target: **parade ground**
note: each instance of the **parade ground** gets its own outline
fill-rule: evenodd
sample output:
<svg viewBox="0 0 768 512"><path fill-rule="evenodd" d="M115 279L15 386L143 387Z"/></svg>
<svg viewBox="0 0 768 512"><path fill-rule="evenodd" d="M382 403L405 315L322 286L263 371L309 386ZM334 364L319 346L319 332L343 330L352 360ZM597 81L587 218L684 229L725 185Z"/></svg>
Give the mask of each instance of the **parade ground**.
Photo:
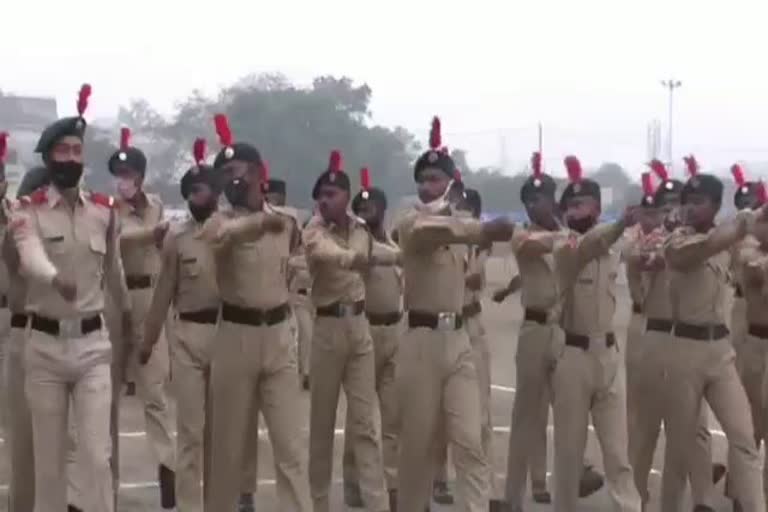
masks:
<svg viewBox="0 0 768 512"><path fill-rule="evenodd" d="M492 354L492 419L495 433L493 446L494 496L499 497L503 491L510 418L515 392L515 356L518 329L521 321L519 294L513 295L501 306L490 301L492 291L507 282L516 271L513 261L500 252L490 259L487 270L488 284L483 312ZM159 492L156 482L157 469L151 459L145 436L142 413L135 396L124 399L121 417L121 478L119 511L129 512L160 511ZM256 499L256 511L261 512L277 512L277 507L271 451L266 432L261 430L259 453L258 493ZM334 473L334 484L332 495L333 510L344 511L341 481L341 459L343 435L343 398L337 420ZM616 332L623 350L629 307L625 281L620 278L618 312L616 318ZM663 442L663 437L656 454L653 473L650 479L652 501L647 512L658 512ZM608 494L605 488L589 499L581 500L577 512L609 512L612 508ZM713 419L710 425L713 430L713 458L717 461L725 461L726 441ZM8 472L7 445L4 441L0 445L0 493L7 493ZM590 432L586 458L601 469L602 465L600 452L594 432ZM718 486L715 507L717 511L730 511L731 504L722 496L722 483ZM552 505L535 505L529 498L526 504L526 512L551 511ZM302 405L305 415L301 425L308 426L309 392L302 392ZM551 417L548 438L548 468L551 473L553 451ZM432 511L447 511L455 509L432 504ZM6 510L5 500L0 498L0 511ZM260 427L264 429L264 422L260 420ZM303 434L307 440L306 426ZM692 509L688 502L686 510Z"/></svg>

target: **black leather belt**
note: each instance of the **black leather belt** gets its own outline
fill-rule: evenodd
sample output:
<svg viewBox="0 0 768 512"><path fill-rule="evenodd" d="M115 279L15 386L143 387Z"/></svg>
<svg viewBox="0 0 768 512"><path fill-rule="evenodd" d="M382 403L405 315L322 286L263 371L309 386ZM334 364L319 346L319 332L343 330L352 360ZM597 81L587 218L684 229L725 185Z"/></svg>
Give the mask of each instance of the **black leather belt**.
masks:
<svg viewBox="0 0 768 512"><path fill-rule="evenodd" d="M469 304L464 305L462 309L462 316L466 319L471 318L479 314L482 310L482 306L480 302L476 301Z"/></svg>
<svg viewBox="0 0 768 512"><path fill-rule="evenodd" d="M299 289L295 292L298 293L300 295L308 296L308 289L304 288L301 289Z"/></svg>
<svg viewBox="0 0 768 512"><path fill-rule="evenodd" d="M750 324L749 323L748 330L749 335L763 339L768 339L768 325Z"/></svg>
<svg viewBox="0 0 768 512"><path fill-rule="evenodd" d="M530 309L525 309L524 314L524 321L530 321L541 324L546 324L548 319L548 313L543 311Z"/></svg>
<svg viewBox="0 0 768 512"><path fill-rule="evenodd" d="M290 306L287 304L283 304L271 309L265 310L261 310L253 308L247 308L225 303L222 304L222 320L233 323L254 326L271 326L283 322L288 316L290 312Z"/></svg>
<svg viewBox="0 0 768 512"><path fill-rule="evenodd" d="M580 348L584 350L588 350L590 346L591 341L590 337L586 336L569 333L565 333L565 343L566 345ZM606 347L613 347L616 343L615 337L613 333L609 333L605 335L605 341Z"/></svg>
<svg viewBox="0 0 768 512"><path fill-rule="evenodd" d="M387 326L397 324L401 319L404 314L400 311L394 311L396 312L384 313L366 313L368 320L370 325L375 326Z"/></svg>
<svg viewBox="0 0 768 512"><path fill-rule="evenodd" d="M641 314L643 313L643 309L641 304L635 303L633 301L632 306L632 312L635 314Z"/></svg>
<svg viewBox="0 0 768 512"><path fill-rule="evenodd" d="M31 315L31 328L38 331L43 332L52 336L58 336L61 332L61 321L33 314ZM80 335L86 335L90 333L101 329L102 325L102 319L100 315L85 318L80 320Z"/></svg>
<svg viewBox="0 0 768 512"><path fill-rule="evenodd" d="M702 341L716 341L724 338L729 335L729 330L724 324L702 325L698 325L683 323L676 323L673 330L673 334L678 337L692 339Z"/></svg>
<svg viewBox="0 0 768 512"><path fill-rule="evenodd" d="M453 330L457 330L462 328L464 322L461 314L453 314L445 315L416 311L408 311L408 324L410 328L425 328L436 329L442 325Z"/></svg>
<svg viewBox="0 0 768 512"><path fill-rule="evenodd" d="M316 314L319 316L340 318L348 315L357 316L363 313L365 305L364 299L350 304L348 303L337 302L324 306L316 307Z"/></svg>
<svg viewBox="0 0 768 512"><path fill-rule="evenodd" d="M668 333L672 332L674 324L672 320L656 318L648 318L646 322L646 330L650 331L654 331Z"/></svg>
<svg viewBox="0 0 768 512"><path fill-rule="evenodd" d="M743 291L740 285L735 285L735 297L740 298L744 298Z"/></svg>
<svg viewBox="0 0 768 512"><path fill-rule="evenodd" d="M27 327L28 318L29 318L27 314L16 313L12 314L10 322L11 328L19 328L23 329Z"/></svg>
<svg viewBox="0 0 768 512"><path fill-rule="evenodd" d="M207 309L188 312L179 312L179 319L188 322L203 324L216 324L218 319L219 313L219 309Z"/></svg>
<svg viewBox="0 0 768 512"><path fill-rule="evenodd" d="M151 288L152 284L152 276L148 275L127 275L125 279L126 279L126 284L128 289L131 290L146 289Z"/></svg>

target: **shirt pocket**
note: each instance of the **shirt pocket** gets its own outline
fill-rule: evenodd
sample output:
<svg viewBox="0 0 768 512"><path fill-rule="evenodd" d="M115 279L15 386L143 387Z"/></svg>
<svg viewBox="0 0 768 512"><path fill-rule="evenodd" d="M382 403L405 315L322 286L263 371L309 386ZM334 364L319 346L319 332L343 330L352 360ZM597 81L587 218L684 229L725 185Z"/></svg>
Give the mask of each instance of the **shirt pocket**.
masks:
<svg viewBox="0 0 768 512"><path fill-rule="evenodd" d="M191 257L193 258L182 258L181 263L180 273L183 278L193 279L197 279L200 274L200 266L199 262L197 258Z"/></svg>

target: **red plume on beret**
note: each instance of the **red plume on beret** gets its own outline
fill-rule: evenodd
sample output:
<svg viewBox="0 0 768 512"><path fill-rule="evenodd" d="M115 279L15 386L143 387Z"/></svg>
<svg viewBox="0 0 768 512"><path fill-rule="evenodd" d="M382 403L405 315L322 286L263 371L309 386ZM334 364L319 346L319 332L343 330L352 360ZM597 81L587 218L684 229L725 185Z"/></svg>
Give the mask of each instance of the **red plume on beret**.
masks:
<svg viewBox="0 0 768 512"><path fill-rule="evenodd" d="M583 178L583 173L582 168L580 162L577 157L572 155L566 157L564 161L570 182L575 183L580 182Z"/></svg>
<svg viewBox="0 0 768 512"><path fill-rule="evenodd" d="M130 129L126 127L121 128L120 145L120 150L125 151L130 147L131 133Z"/></svg>
<svg viewBox="0 0 768 512"><path fill-rule="evenodd" d="M665 181L669 180L669 175L668 171L665 166L659 159L654 159L648 164L652 170L660 180Z"/></svg>
<svg viewBox="0 0 768 512"><path fill-rule="evenodd" d="M540 152L534 152L531 158L531 165L534 177L540 177L542 174L542 157Z"/></svg>
<svg viewBox="0 0 768 512"><path fill-rule="evenodd" d="M8 146L7 142L9 135L7 132L0 132L0 164L4 163L7 155L7 150Z"/></svg>
<svg viewBox="0 0 768 512"><path fill-rule="evenodd" d="M730 170L735 181L738 187L741 187L745 185L746 181L745 175L742 167L738 163L731 166Z"/></svg>
<svg viewBox="0 0 768 512"><path fill-rule="evenodd" d="M649 172L643 172L641 177L642 179L642 184L643 192L645 196L653 196L654 192L653 175Z"/></svg>
<svg viewBox="0 0 768 512"><path fill-rule="evenodd" d="M757 198L760 205L765 205L768 200L768 191L764 182L760 179L757 186Z"/></svg>
<svg viewBox="0 0 768 512"><path fill-rule="evenodd" d="M266 187L270 179L270 169L268 160L263 160L260 170L262 183Z"/></svg>
<svg viewBox="0 0 768 512"><path fill-rule="evenodd" d="M698 163L693 155L691 155L683 158L686 165L690 177L696 176L698 173L699 167Z"/></svg>
<svg viewBox="0 0 768 512"><path fill-rule="evenodd" d="M342 169L342 155L340 151L336 149L331 151L329 162L329 172L340 172Z"/></svg>
<svg viewBox="0 0 768 512"><path fill-rule="evenodd" d="M367 167L363 167L360 171L360 178L361 188L364 190L369 190L371 186L371 181L369 169Z"/></svg>
<svg viewBox="0 0 768 512"><path fill-rule="evenodd" d="M231 146L233 143L233 138L228 119L226 115L222 114L216 114L214 117L215 128L221 145L224 146Z"/></svg>
<svg viewBox="0 0 768 512"><path fill-rule="evenodd" d="M435 150L441 147L442 142L441 133L441 123L439 117L435 116L432 121L432 124L430 132L430 137L429 141L430 149Z"/></svg>
<svg viewBox="0 0 768 512"><path fill-rule="evenodd" d="M198 138L194 141L193 148L193 154L196 165L201 165L205 161L207 146L207 141L203 138Z"/></svg>
<svg viewBox="0 0 768 512"><path fill-rule="evenodd" d="M92 92L92 87L88 84L83 84L79 92L77 104L77 112L81 118L87 109L89 101L90 96Z"/></svg>

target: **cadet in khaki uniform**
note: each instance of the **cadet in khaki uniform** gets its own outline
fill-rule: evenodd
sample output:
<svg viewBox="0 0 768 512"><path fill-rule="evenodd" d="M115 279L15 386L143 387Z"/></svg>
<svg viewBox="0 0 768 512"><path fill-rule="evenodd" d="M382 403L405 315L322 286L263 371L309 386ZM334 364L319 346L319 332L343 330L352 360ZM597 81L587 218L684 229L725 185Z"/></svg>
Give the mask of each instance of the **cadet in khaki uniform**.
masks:
<svg viewBox="0 0 768 512"><path fill-rule="evenodd" d="M582 176L580 162L570 155L565 161L570 181L561 197L561 205L570 233L554 241L555 270L563 300L560 322L565 338L555 345L556 360L552 380L554 399L555 488L554 507L555 512L571 512L575 510L579 491L579 474L587 439L587 429L590 414L601 447L609 490L615 509L625 512L640 512L641 506L628 459L625 391L620 359L613 328L615 309L615 286L620 254L611 248L622 235L625 227L633 223L633 213L628 213L615 223L596 226L601 209L599 184Z"/></svg>
<svg viewBox="0 0 768 512"><path fill-rule="evenodd" d="M364 220L373 237L372 253L375 259L388 263L371 266L363 275L365 283L366 311L374 350L376 391L378 395L381 421L383 464L387 487L391 491L395 491L397 484L397 459L398 447L397 424L397 399L395 385L395 359L403 331L402 316L402 269L397 265L399 249L387 234L384 228L387 200L385 193L379 189L371 186L368 169L362 169L361 174L361 191L352 199L352 211ZM363 505L358 479L353 437L346 435L344 447L344 479L345 503L351 507ZM348 413L346 425L351 425L354 420Z"/></svg>
<svg viewBox="0 0 768 512"><path fill-rule="evenodd" d="M505 218L484 223L472 218L455 216L447 199L451 191L455 164L441 146L439 120L434 118L429 149L417 160L414 172L421 204L406 213L397 226L405 278L404 305L408 313L408 327L399 348L397 363L397 386L400 411L400 455L398 472L399 486L397 509L406 512L421 511L428 505L433 463L437 454L436 434L444 428L451 447L457 474L456 498L459 510L476 512L489 510L489 469L483 456L481 428L481 410L478 398L478 378L472 349L461 312L464 304L467 245L480 245L511 239L513 225Z"/></svg>
<svg viewBox="0 0 768 512"><path fill-rule="evenodd" d="M136 392L143 404L148 442L158 466L158 478L160 485L162 508L169 509L175 506L173 467L175 456L170 414L165 388L169 378L169 352L167 342L163 336L147 365L138 365L138 351L143 343L144 323L149 310L153 290L161 265L160 244L169 224L163 221L163 206L158 196L148 194L142 189L147 165L146 157L139 149L130 145L130 130L122 128L120 149L111 156L108 163L109 172L116 178L118 195L117 211L121 219L122 227L120 242L127 286L131 295L133 330L138 337L136 346L126 345L123 339L112 371L125 370L136 383ZM120 388L115 389L115 401L119 404ZM119 443L116 431L113 443ZM123 380L118 377L118 387Z"/></svg>
<svg viewBox="0 0 768 512"><path fill-rule="evenodd" d="M547 426L551 397L549 380L554 363L555 348L563 335L558 323L560 299L552 254L554 237L562 236L555 199L556 185L553 179L542 171L540 153L534 153L532 160L533 173L521 187L520 197L531 223L526 230L517 230L511 242L520 274L496 298L504 299L517 278L522 288L521 302L524 310L524 320L519 332L516 359L516 392L512 413L508 453L505 497L511 512L522 510L526 477L530 475L533 498L536 503L551 503L551 497L547 489L546 474ZM602 476L585 463L578 496L585 497L599 490L603 484Z"/></svg>
<svg viewBox="0 0 768 512"><path fill-rule="evenodd" d="M764 212L742 211L731 221L715 227L714 219L721 205L723 186L719 179L711 175L698 174L698 167L692 156L687 161L691 176L682 189L682 216L685 226L676 230L665 243L664 254L666 262L672 272L670 283L670 299L676 322L672 330L673 338L666 353L668 364L665 393L673 407L667 408L664 420L667 439L662 487L662 512L679 511L685 479L691 464L702 398L706 399L725 432L730 447L729 454L730 490L746 511L765 511L764 495L760 480L760 460L756 446L747 397L736 370L734 349L729 342L724 310L727 288L729 259L728 250L745 237L756 220L764 221ZM712 510L704 506L696 510Z"/></svg>
<svg viewBox="0 0 768 512"><path fill-rule="evenodd" d="M246 143L234 143L226 116L216 115L216 125L223 147L215 159L214 167L221 176L225 196L233 209L223 212L216 212L206 222L200 235L213 248L216 265L216 277L222 304L221 318L215 339L210 378L212 409L211 475L205 499L205 511L229 511L235 508L241 488L240 474L250 425L256 425L255 414L263 413L273 448L279 506L282 510L303 512L311 510L302 446L295 348L288 322L290 311L286 271L288 258L298 239L295 220L282 210L264 202L262 189L265 185L261 156L256 148Z"/></svg>
<svg viewBox="0 0 768 512"><path fill-rule="evenodd" d="M8 305L9 279L7 267L4 262L0 259L0 434L5 434L7 430L8 415L7 404L8 398L6 388L6 373L8 369L6 358L10 335L10 319L11 315ZM6 198L7 186L5 171L5 161L8 145L8 134L0 131L0 241L4 240L8 221L8 216L10 209L10 201Z"/></svg>
<svg viewBox="0 0 768 512"><path fill-rule="evenodd" d="M111 512L114 507L110 460L110 440L109 435L111 391L110 363L111 345L102 327L102 313L104 306L104 285L108 286L124 314L124 324L129 324L130 300L125 285L121 259L118 246L118 220L109 197L82 191L79 186L82 173L83 137L85 122L83 117L91 87L83 86L78 102L79 116L60 120L49 126L41 135L37 148L50 172L51 186L22 198L11 222L14 240L19 253L22 274L28 278L27 306L30 332L25 354L26 392L32 419L35 466L35 512L61 512L67 505L65 459L70 395L72 399L79 444L78 456L83 468L83 479L90 484L84 489L83 508L91 512ZM126 333L130 335L130 325L125 326Z"/></svg>
<svg viewBox="0 0 768 512"><path fill-rule="evenodd" d="M206 418L211 405L208 401L210 364L220 305L213 255L208 245L197 237L205 221L216 211L219 194L214 168L205 165L205 141L199 138L195 144L194 155L196 164L185 173L181 180L181 196L187 201L191 218L171 227L163 242L163 262L145 325L145 335L140 354L141 363L145 364L150 360L155 344L160 338L169 308L172 303L179 316L175 322L171 363L174 377L172 382L177 402L177 427L176 496L178 509L183 512L203 512L203 494L200 484L208 485L210 464L210 425Z"/></svg>
<svg viewBox="0 0 768 512"><path fill-rule="evenodd" d="M647 318L642 328L633 369L636 373L635 403L629 425L629 453L634 472L635 482L644 504L650 501L648 480L666 406L675 408L675 403L666 403L663 399L666 395L664 380L667 370L667 351L672 340L673 310L670 300L670 273L664 262L662 251L664 240L676 228L677 222L672 213L679 205L682 182L670 179L663 163L655 159L650 165L662 180L660 186L654 191L652 186L645 186L641 221L655 227L650 235L636 241L627 251L628 272L638 273L645 284L639 303ZM723 476L725 468L720 463L710 472L711 456L711 435L708 429L708 410L703 406L700 411L695 450L691 454L690 478L693 502L701 506L712 506L713 494L713 473L715 483Z"/></svg>
<svg viewBox="0 0 768 512"><path fill-rule="evenodd" d="M374 348L365 314L365 287L361 273L373 261L371 251L373 240L364 223L347 212L350 196L350 183L347 174L342 171L340 152L332 151L328 169L317 178L311 196L317 201L319 214L310 220L302 235L310 271L313 278L312 297L316 312L311 358L310 454L309 467L310 482L315 512L327 512L331 509L329 497L333 459L334 430L340 390L343 386L347 399L348 412L345 433L351 440L363 501L369 512L389 511L380 445L375 422L376 392Z"/></svg>

